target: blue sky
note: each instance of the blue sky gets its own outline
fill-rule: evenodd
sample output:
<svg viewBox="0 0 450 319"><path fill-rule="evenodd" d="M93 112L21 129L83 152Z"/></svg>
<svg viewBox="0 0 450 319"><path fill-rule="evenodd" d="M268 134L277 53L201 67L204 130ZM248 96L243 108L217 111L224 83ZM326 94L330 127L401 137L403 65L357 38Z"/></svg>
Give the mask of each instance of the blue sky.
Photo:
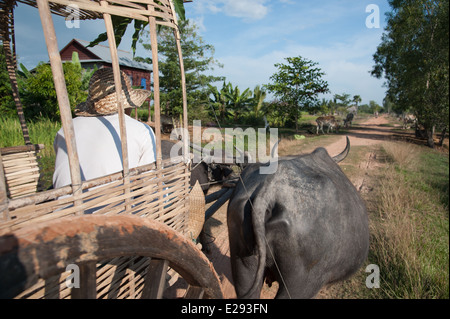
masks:
<svg viewBox="0 0 450 319"><path fill-rule="evenodd" d="M319 0L315 1L281 0L196 0L185 5L187 18L195 22L204 41L216 47L214 57L225 67L213 69L214 74L225 76L227 81L239 86L242 90L269 83L271 75L276 72L275 63L283 63L286 57L300 56L319 63L319 67L326 73L324 77L328 82L331 93L320 97L331 99L333 94L347 93L353 95L361 95L364 104L374 100L381 105L385 94L382 81L371 77L369 73L374 63L372 57L380 41L385 25L385 12L390 9L386 0ZM17 51L20 60L26 67L32 68L40 61L49 61L37 9L20 4L15 10ZM103 21L80 21L79 28L67 28L63 18L54 16L54 21L60 49L73 38L92 40L100 33L105 31ZM373 11L365 12L368 5L374 5L379 8L380 22L379 28L367 28L365 19L374 15ZM129 30L120 46L121 49L130 50L131 30ZM143 55L147 53L138 47L137 55Z"/></svg>

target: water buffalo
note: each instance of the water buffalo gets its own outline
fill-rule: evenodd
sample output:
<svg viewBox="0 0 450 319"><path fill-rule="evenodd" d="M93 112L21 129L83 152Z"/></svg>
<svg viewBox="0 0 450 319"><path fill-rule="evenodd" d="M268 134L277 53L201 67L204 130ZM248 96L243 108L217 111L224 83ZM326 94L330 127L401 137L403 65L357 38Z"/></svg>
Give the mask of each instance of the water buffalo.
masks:
<svg viewBox="0 0 450 319"><path fill-rule="evenodd" d="M344 121L344 126L347 128L352 125L352 122L354 118L354 114L352 113L348 113L345 120Z"/></svg>
<svg viewBox="0 0 450 319"><path fill-rule="evenodd" d="M369 244L368 218L365 205L355 188L337 164L347 156L350 145L347 137L347 148L335 158L330 157L324 148L319 148L310 154L279 160L277 173L269 175L260 175L259 168L262 164L250 164L243 172L229 203L227 214L232 272L235 287L238 298L259 298L264 278L279 281L279 289L276 298L313 298L324 285L347 278L360 268L367 257Z"/></svg>

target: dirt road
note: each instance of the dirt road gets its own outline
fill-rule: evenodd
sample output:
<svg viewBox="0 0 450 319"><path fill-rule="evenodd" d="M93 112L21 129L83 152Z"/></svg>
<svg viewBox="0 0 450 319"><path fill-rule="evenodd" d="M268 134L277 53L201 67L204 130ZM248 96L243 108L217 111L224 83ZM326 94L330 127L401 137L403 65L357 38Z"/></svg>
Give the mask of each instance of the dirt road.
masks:
<svg viewBox="0 0 450 319"><path fill-rule="evenodd" d="M231 272L227 225L226 224L226 212L227 202L206 224L206 231L211 237L209 246L210 252L206 254L213 264L221 280L225 298L236 298ZM383 116L376 118L371 118L349 130L348 134L351 146L367 146L381 143L392 138L393 134L393 127L383 126L388 123L388 119ZM345 148L346 142L346 138L343 134L336 142L324 146L331 156L337 155ZM272 298L276 295L277 287L277 283L274 283L272 287L264 286L262 291L261 298ZM361 191L364 186L365 179L364 174L352 180L356 188ZM370 165L373 154L369 153L365 155L364 160L360 163L360 167L368 169ZM330 294L326 291L321 291L317 298L327 298Z"/></svg>

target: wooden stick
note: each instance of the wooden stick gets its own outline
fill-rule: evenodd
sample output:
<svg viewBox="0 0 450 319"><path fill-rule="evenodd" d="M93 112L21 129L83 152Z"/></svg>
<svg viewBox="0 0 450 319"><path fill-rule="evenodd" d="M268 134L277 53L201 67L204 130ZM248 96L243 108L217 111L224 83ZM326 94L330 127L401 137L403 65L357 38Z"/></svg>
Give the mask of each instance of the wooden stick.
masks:
<svg viewBox="0 0 450 319"><path fill-rule="evenodd" d="M183 111L183 128L188 132L187 96L186 87L186 81L184 68L184 64L181 45L181 36L180 34L175 11L172 1L169 1L173 16L174 22L177 27L174 30L174 34L176 41L177 48L179 60L179 64L181 76L182 97ZM183 153L186 157L189 152L188 146L189 142L189 136L183 136Z"/></svg>
<svg viewBox="0 0 450 319"><path fill-rule="evenodd" d="M0 213L3 217L4 222L5 221L10 220L8 205L7 191L6 186L4 173L3 169L2 158L1 152L0 154Z"/></svg>
<svg viewBox="0 0 450 319"><path fill-rule="evenodd" d="M61 58L59 52L56 35L48 1L46 0L36 0L38 7L51 65L52 71L61 117L64 134L67 147L67 151L69 162L70 172L74 197L74 205L78 206L83 203L78 199L82 192L81 187L81 177L79 161L75 139L75 135L72 118L70 104L64 77Z"/></svg>
<svg viewBox="0 0 450 319"><path fill-rule="evenodd" d="M104 13L104 17L110 50L112 63L113 72L118 105L118 112L120 131L122 153L123 173L123 177L124 185L128 186L130 181L129 176L129 167L126 126L123 103L122 98L122 85L120 67L118 58L117 49L111 16L110 14ZM131 207L129 203L129 198L125 201L126 203L126 208L128 211ZM129 187L125 187L125 194L131 193ZM101 1L101 6L104 7L108 5L106 1Z"/></svg>
<svg viewBox="0 0 450 319"><path fill-rule="evenodd" d="M155 17L149 17L149 22L151 42L152 60L153 65L154 83L153 87L154 93L154 108L155 126L156 148L156 165L158 169L160 168L162 159L161 146L161 140L160 103L160 97L159 74L158 46L156 27L156 21ZM148 5L148 10L153 12L154 10L153 6Z"/></svg>

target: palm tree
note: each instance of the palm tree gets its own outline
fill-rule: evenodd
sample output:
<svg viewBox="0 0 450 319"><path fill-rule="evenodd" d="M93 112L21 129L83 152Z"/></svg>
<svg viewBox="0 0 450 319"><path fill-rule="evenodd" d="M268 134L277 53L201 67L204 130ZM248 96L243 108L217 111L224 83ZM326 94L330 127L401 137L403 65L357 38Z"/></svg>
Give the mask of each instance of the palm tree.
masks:
<svg viewBox="0 0 450 319"><path fill-rule="evenodd" d="M356 104L356 108L358 111L358 102L359 104L362 100L360 96L361 95L354 95L352 101Z"/></svg>

